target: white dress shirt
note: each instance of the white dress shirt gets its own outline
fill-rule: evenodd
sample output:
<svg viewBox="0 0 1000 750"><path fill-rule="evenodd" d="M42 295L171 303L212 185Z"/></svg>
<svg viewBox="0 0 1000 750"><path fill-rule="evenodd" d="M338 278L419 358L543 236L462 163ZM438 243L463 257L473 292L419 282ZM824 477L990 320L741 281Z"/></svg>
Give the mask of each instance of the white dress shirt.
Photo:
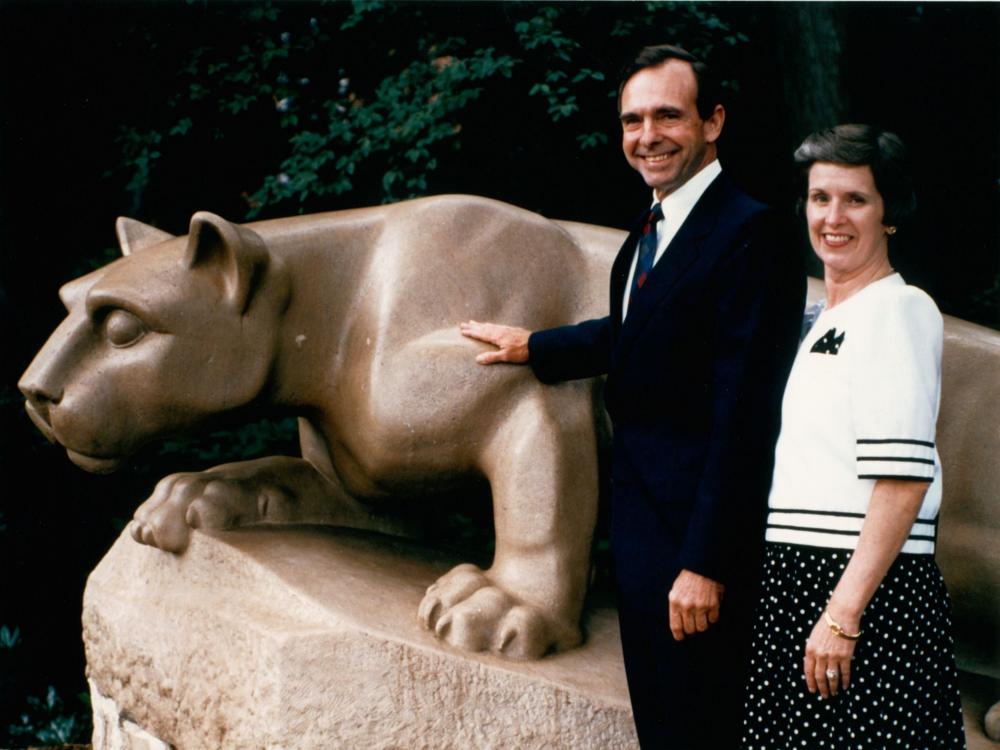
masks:
<svg viewBox="0 0 1000 750"><path fill-rule="evenodd" d="M654 266L660 259L693 208L708 187L723 170L717 159L707 165L676 190L664 197L662 201L658 201L654 190L651 206L660 202L664 217L653 230L657 232L657 247L654 259ZM623 303L623 320L627 311L638 255L638 242L625 287Z"/></svg>

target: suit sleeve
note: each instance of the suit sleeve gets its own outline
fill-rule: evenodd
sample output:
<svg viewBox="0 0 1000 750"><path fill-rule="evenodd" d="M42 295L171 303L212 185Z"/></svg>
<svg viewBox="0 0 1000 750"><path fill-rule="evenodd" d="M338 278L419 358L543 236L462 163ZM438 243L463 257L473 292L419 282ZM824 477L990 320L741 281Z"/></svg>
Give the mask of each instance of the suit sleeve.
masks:
<svg viewBox="0 0 1000 750"><path fill-rule="evenodd" d="M752 218L731 251L718 263L713 284L717 310L711 326L713 359L711 370L713 404L708 455L698 484L693 511L682 542L679 559L681 567L724 583L756 561L743 559L742 549L759 548L766 512L767 493L773 467L773 451L780 423L780 405L783 389L796 350L805 297L804 259L774 214L766 211Z"/></svg>
<svg viewBox="0 0 1000 750"><path fill-rule="evenodd" d="M568 380L598 376L607 372L611 355L611 323L610 316L574 324L535 332L528 339L529 363L538 379L544 383L553 383Z"/></svg>

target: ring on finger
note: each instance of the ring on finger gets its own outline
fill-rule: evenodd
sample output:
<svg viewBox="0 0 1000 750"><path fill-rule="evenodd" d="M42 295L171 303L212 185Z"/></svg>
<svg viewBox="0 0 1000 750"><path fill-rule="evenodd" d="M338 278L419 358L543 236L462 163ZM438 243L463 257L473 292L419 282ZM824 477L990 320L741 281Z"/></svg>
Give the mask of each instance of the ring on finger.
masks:
<svg viewBox="0 0 1000 750"><path fill-rule="evenodd" d="M833 668L825 670L825 675L828 680L833 680L838 679L839 675L839 671Z"/></svg>

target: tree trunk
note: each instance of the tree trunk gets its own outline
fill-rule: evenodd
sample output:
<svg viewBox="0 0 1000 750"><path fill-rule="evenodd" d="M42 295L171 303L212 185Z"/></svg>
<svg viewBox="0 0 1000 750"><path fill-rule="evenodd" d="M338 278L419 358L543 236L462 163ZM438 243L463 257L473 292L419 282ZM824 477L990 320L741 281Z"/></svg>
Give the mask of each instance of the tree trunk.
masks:
<svg viewBox="0 0 1000 750"><path fill-rule="evenodd" d="M844 25L839 8L833 3L780 3L774 7L780 37L779 52L782 65L789 134L796 144L813 131L841 123L850 109L844 89L842 72L844 40Z"/></svg>

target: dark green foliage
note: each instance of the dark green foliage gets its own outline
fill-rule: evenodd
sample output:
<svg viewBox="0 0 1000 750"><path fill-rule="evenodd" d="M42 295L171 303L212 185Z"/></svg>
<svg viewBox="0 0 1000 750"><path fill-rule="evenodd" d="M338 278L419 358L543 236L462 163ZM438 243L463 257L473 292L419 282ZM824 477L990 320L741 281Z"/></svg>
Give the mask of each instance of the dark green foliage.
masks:
<svg viewBox="0 0 1000 750"><path fill-rule="evenodd" d="M0 649L5 649L9 650L14 648L20 643L20 632L19 628L15 627L11 629L4 625L0 627Z"/></svg>
<svg viewBox="0 0 1000 750"><path fill-rule="evenodd" d="M504 3L478 5L472 25L463 22L469 6L448 4L356 2L298 7L285 5L211 6L199 11L203 28L226 27L226 34L211 35L181 49L170 91L156 104L152 126L122 125L118 139L122 156L119 166L136 207L155 176L155 164L195 135L210 132L216 148L245 148L245 142L229 135L234 129L251 128L266 142L257 185L242 191L249 218L274 205L287 212L309 208L323 200L358 191L369 195L365 202L391 202L432 192L438 168L461 158L472 123L490 115L487 109L517 105L530 115L534 100L539 101L538 122L566 123L568 141L582 151L608 143L608 102L616 84L605 72L607 65L581 39L594 24L610 23L608 9L579 4ZM697 41L696 51L708 53L717 42L733 47L748 41L712 10L687 5L650 3L619 6L612 15L614 35L627 45L626 28L661 29L674 36L686 35ZM378 55L369 54L374 40L380 40Z"/></svg>
<svg viewBox="0 0 1000 750"><path fill-rule="evenodd" d="M985 321L996 321L995 327L1000 328L1000 272L994 277L992 285L972 295L968 308L972 318Z"/></svg>
<svg viewBox="0 0 1000 750"><path fill-rule="evenodd" d="M297 439L298 434L296 420L290 418L279 421L260 420L232 429L217 430L205 435L195 435L187 438L166 440L158 448L157 452L159 456L182 460L187 459L203 464L219 464L251 459L269 455L296 455L298 450Z"/></svg>
<svg viewBox="0 0 1000 750"><path fill-rule="evenodd" d="M9 726L8 731L13 741L20 743L55 745L89 741L91 733L91 719L89 693L81 693L76 696L76 708L68 708L53 686L48 686L43 697L29 696L26 700L26 709L20 714L18 722Z"/></svg>

